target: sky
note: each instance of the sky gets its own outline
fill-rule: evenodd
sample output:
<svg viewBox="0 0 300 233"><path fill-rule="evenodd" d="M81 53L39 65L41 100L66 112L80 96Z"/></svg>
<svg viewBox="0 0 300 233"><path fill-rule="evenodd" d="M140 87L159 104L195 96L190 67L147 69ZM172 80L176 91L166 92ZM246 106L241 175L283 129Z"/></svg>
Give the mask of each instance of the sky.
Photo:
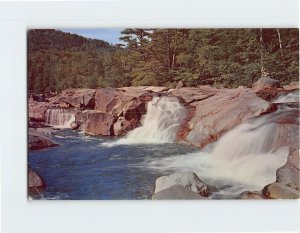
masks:
<svg viewBox="0 0 300 233"><path fill-rule="evenodd" d="M80 28L74 29L76 28L72 28L70 29L59 29L64 32L69 32L73 34L77 34L87 38L98 39L100 39L108 42L112 44L115 44L120 42L118 38L121 36L120 32L124 29L104 29L86 28L84 29Z"/></svg>

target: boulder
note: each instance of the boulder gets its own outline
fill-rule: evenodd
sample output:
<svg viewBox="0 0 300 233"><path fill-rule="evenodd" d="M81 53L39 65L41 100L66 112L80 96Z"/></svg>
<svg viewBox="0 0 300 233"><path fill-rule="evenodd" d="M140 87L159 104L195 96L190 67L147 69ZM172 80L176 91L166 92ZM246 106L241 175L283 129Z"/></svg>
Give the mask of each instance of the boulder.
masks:
<svg viewBox="0 0 300 233"><path fill-rule="evenodd" d="M31 169L29 167L28 172L28 187L30 188L39 187L43 187L44 185L44 183L41 177L35 172Z"/></svg>
<svg viewBox="0 0 300 233"><path fill-rule="evenodd" d="M181 185L176 184L154 194L152 197L153 200L191 200L206 199L206 198L192 191Z"/></svg>
<svg viewBox="0 0 300 233"><path fill-rule="evenodd" d="M278 182L274 182L274 183L267 185L262 191L263 195L267 198L274 199L298 199L300 196L300 191L292 188L288 186Z"/></svg>
<svg viewBox="0 0 300 233"><path fill-rule="evenodd" d="M29 100L28 108L29 118L33 121L44 121L45 119L45 114L46 110L53 107L54 106L46 102L40 102L32 100Z"/></svg>
<svg viewBox="0 0 300 233"><path fill-rule="evenodd" d="M65 107L71 106L72 107L78 107L76 108L82 107L86 109L93 109L95 105L95 92L97 92L93 89L67 89L63 91L62 92L62 93L56 96L49 99L50 103L57 104L58 104Z"/></svg>
<svg viewBox="0 0 300 233"><path fill-rule="evenodd" d="M74 122L71 123L70 126L72 129L77 130L79 128L80 124L80 123L74 121Z"/></svg>
<svg viewBox="0 0 300 233"><path fill-rule="evenodd" d="M125 117L119 117L117 121L115 123L113 127L114 135L116 136L120 136L124 135L128 132L140 126L140 122L139 120L134 118L129 120L126 120Z"/></svg>
<svg viewBox="0 0 300 233"><path fill-rule="evenodd" d="M240 197L240 199L265 199L260 193L256 192L255 192L246 191L242 193Z"/></svg>
<svg viewBox="0 0 300 233"><path fill-rule="evenodd" d="M136 93L130 93L123 91L119 91L115 88L102 88L96 90L95 99L95 110L106 113L110 113L115 115L116 116L120 113L123 107L134 98Z"/></svg>
<svg viewBox="0 0 300 233"><path fill-rule="evenodd" d="M75 122L80 122L81 124L80 129L84 131L86 133L92 135L114 136L113 129L113 125L115 121L115 119L113 115L108 113L91 110L87 110L83 112L76 114L75 118Z"/></svg>
<svg viewBox="0 0 300 233"><path fill-rule="evenodd" d="M290 154L288 158L287 164L290 165L295 168L299 170L300 170L300 166L299 162L300 158L299 150L296 150L291 153Z"/></svg>
<svg viewBox="0 0 300 233"><path fill-rule="evenodd" d="M299 185L299 177L300 173L299 170L292 166L288 164L285 165L277 170L276 177L277 177L276 181L282 184L290 187L294 189L300 190Z"/></svg>
<svg viewBox="0 0 300 233"><path fill-rule="evenodd" d="M292 82L289 84L285 86L282 87L286 90L295 90L299 89L299 81L296 81Z"/></svg>
<svg viewBox="0 0 300 233"><path fill-rule="evenodd" d="M58 144L51 139L50 137L45 134L34 129L29 129L28 145L29 149L33 149L32 150L36 149L40 149L57 146Z"/></svg>
<svg viewBox="0 0 300 233"><path fill-rule="evenodd" d="M274 89L281 88L282 87L280 83L276 80L269 77L261 77L257 82L253 83L252 88L257 91L260 90L270 89Z"/></svg>
<svg viewBox="0 0 300 233"><path fill-rule="evenodd" d="M174 185L180 185L186 188L191 191L201 195L202 196L206 197L210 195L210 191L208 185L202 181L200 179L195 173L191 172L187 172L185 173L176 173L166 176L159 177L156 181L155 189L155 193L157 193L170 187Z"/></svg>
<svg viewBox="0 0 300 233"><path fill-rule="evenodd" d="M207 87L205 92L201 91L196 95L192 94L196 91L194 90L191 91L190 96L187 88L181 88L176 91L184 90L185 95L180 95L185 101L189 101L189 108L195 108L191 110L192 117L190 115L188 121L182 125L185 129L179 128L180 135L177 133L177 140L178 142L190 144L195 146L202 147L219 139L224 133L250 118L270 111L272 104L256 96L255 92L250 89L224 89L216 91L213 88Z"/></svg>

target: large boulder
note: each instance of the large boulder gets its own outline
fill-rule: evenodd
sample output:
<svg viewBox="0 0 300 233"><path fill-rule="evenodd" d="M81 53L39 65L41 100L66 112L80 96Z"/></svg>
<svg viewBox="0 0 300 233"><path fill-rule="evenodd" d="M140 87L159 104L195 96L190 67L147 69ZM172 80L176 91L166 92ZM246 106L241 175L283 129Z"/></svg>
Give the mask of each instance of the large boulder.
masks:
<svg viewBox="0 0 300 233"><path fill-rule="evenodd" d="M50 98L50 103L57 104L61 106L68 107L75 107L79 108L80 107L87 109L93 109L95 105L95 92L97 92L93 89L67 89L63 91L62 92L62 93L54 97Z"/></svg>
<svg viewBox="0 0 300 233"><path fill-rule="evenodd" d="M177 140L178 142L190 144L195 146L202 147L219 139L224 133L250 118L270 111L272 104L260 98L250 89L243 88L233 89L219 89L217 90L206 86L206 90L199 89L198 92L194 89L189 94L189 89L183 88L178 89L175 93L183 98L184 100L189 102L189 108L192 108L190 116L183 125L184 129L180 128L177 135ZM177 92L184 89L184 94Z"/></svg>
<svg viewBox="0 0 300 233"><path fill-rule="evenodd" d="M29 168L28 171L28 186L29 188L42 187L44 186L44 183L41 177L35 172L33 170Z"/></svg>
<svg viewBox="0 0 300 233"><path fill-rule="evenodd" d="M195 173L191 172L187 172L185 173L176 173L166 176L159 177L156 181L155 188L155 193L157 193L170 187L174 185L180 185L186 188L191 191L201 195L202 196L206 197L210 195L210 191L208 185L202 181L200 179Z"/></svg>
<svg viewBox="0 0 300 233"><path fill-rule="evenodd" d="M28 148L33 150L36 149L40 149L57 146L58 144L52 140L52 138L42 132L36 131L38 130L32 129L30 127L29 131L28 146Z"/></svg>
<svg viewBox="0 0 300 233"><path fill-rule="evenodd" d="M191 200L206 199L206 198L196 193L181 185L176 184L154 194L152 197L153 200Z"/></svg>
<svg viewBox="0 0 300 233"><path fill-rule="evenodd" d="M114 136L113 129L113 125L115 121L115 119L113 115L108 113L91 110L87 110L80 113L76 114L75 121L81 124L80 129L84 131L86 133L92 135Z"/></svg>
<svg viewBox="0 0 300 233"><path fill-rule="evenodd" d="M275 89L280 88L282 87L280 83L276 80L269 77L261 77L257 82L253 83L252 87L253 89L258 91L258 90Z"/></svg>
<svg viewBox="0 0 300 233"><path fill-rule="evenodd" d="M266 198L275 199L298 199L300 196L300 191L292 188L279 182L275 182L273 183L268 185L262 190L263 194Z"/></svg>

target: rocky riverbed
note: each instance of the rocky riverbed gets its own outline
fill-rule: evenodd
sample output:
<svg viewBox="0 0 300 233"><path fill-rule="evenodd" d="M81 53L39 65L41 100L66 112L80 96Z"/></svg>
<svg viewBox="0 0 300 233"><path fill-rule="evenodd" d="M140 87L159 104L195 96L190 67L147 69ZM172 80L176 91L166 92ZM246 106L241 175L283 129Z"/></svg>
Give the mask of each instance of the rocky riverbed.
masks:
<svg viewBox="0 0 300 233"><path fill-rule="evenodd" d="M247 128L249 133L268 125L262 132L269 132L259 152L247 149L257 155L261 152L275 154L284 147L286 151L286 157L280 160L282 164L279 169L274 171L274 182L267 184L259 190L245 190L234 198L257 199L264 198L289 199L299 198L299 97L298 86L294 84L283 87L277 82L268 78L263 78L253 85L253 88L240 87L235 89L219 89L209 86L189 87L179 86L174 89L150 86L137 87L87 89L69 89L54 97L46 98L44 102L29 99L29 151L44 149L50 147L59 147L59 143L51 137L54 128L71 128L81 131L86 135L112 137L116 136L125 138L132 134L135 129L143 127L146 129L144 120L149 110L149 106L157 112L157 105L170 112L170 118L158 123L158 127L169 127L167 134L175 132L174 137L166 137L171 142L197 147L200 151L217 143L216 149L228 136L234 128L237 133L236 127L240 127L246 124L256 125L256 128ZM200 199L214 197L213 193L218 189L217 185L209 183L210 179L202 180L201 172L195 171L197 164L188 171L174 170L174 174L167 174L156 181L155 193L152 199ZM173 98L183 107L182 111L173 100L173 107L169 109L167 105L153 101L164 97ZM36 182L41 187L42 178L39 180L33 170L30 170L29 180L30 188L34 187ZM240 145L235 153L249 155L242 148L247 146ZM283 103L277 101L288 95L293 96ZM171 118L174 107L178 109L175 118ZM234 144L238 141L233 138L231 142L225 142ZM157 116L152 118L159 120L163 116ZM251 137L253 142L260 143L255 138ZM177 119L181 119L179 123L175 124ZM224 155L223 158L234 159ZM255 148L259 145L250 145ZM227 151L222 147L223 153ZM253 167L256 163L248 165ZM272 163L272 155L269 162ZM267 162L265 168L269 168ZM271 134L273 139L269 140ZM239 137L239 133L234 136Z"/></svg>

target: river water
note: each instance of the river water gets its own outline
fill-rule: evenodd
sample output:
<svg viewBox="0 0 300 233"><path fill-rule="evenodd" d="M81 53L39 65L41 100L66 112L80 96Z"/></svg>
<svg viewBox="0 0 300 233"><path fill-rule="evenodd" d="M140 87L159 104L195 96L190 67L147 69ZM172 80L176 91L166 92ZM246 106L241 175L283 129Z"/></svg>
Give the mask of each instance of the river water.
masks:
<svg viewBox="0 0 300 233"><path fill-rule="evenodd" d="M299 135L299 106L294 107L284 106L272 113L253 118L239 125L225 134L216 142L202 149L174 143L177 130L185 115L185 110L175 98L162 97L153 99L147 106L147 113L143 118L141 127L135 129L122 138L112 137L97 137L85 136L82 132L65 129L57 130L54 134L54 139L62 145L53 148L37 151L30 151L28 156L29 166L44 178L46 188L30 193L31 198L38 199L98 200L151 199L155 186L155 181L159 176L166 175L176 172L194 172L205 182L216 187L218 191L209 198L216 199L238 198L243 191L259 191L266 185L276 181L276 170L286 163L289 149L285 146L280 146L281 136L288 135L292 139L298 140ZM296 97L292 102L299 102L299 92L292 95L280 97L276 102L289 102ZM281 119L294 119L297 123L283 126L279 123ZM62 126L68 119L57 110L51 116L63 117ZM51 118L48 122L60 122Z"/></svg>
<svg viewBox="0 0 300 233"><path fill-rule="evenodd" d="M166 158L171 155L181 155L190 152L194 152L199 149L188 146L169 143L163 144L146 144L124 145L118 145L111 147L104 146L103 143L111 143L118 140L116 138L112 139L107 137L94 137L84 136L81 132L64 129L56 132L54 138L61 145L53 148L37 151L33 151L29 152L29 166L43 177L47 187L32 194L34 199L66 199L70 200L84 199L88 200L103 199L107 200L114 199L150 199L154 191L156 178L165 174L169 174L171 169L161 170L154 169L144 165L158 159Z"/></svg>

